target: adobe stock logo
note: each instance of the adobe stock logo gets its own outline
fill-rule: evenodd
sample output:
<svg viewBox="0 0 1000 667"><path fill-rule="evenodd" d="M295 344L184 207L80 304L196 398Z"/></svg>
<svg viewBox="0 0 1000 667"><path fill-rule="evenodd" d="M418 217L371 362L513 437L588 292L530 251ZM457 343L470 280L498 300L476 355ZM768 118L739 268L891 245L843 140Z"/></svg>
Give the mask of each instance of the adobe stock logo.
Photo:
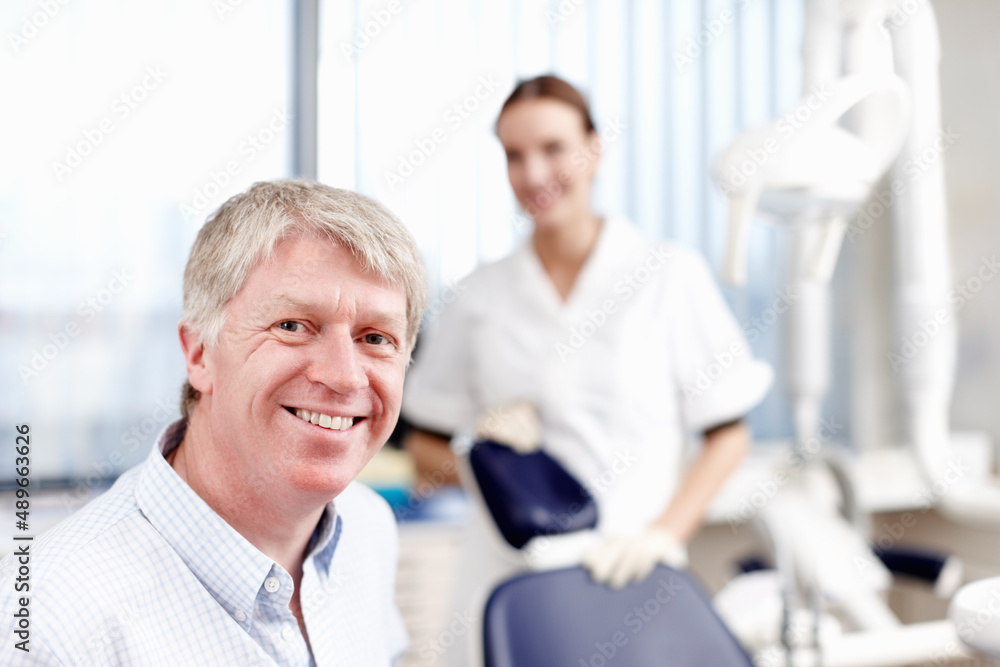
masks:
<svg viewBox="0 0 1000 667"><path fill-rule="evenodd" d="M684 581L678 576L670 575L669 580L661 578L657 581L658 585L653 595L640 606L636 606L623 617L622 624L630 630L633 636L639 634L684 588ZM586 658L578 658L577 667L610 667L620 650L628 644L631 638L624 630L618 629L607 640L594 642L595 652Z"/></svg>
<svg viewBox="0 0 1000 667"><path fill-rule="evenodd" d="M367 21L354 28L353 37L350 42L340 42L340 50L349 64L353 64L360 54L366 48L387 28L394 18L402 12L402 6L399 0L390 0L384 8L374 10Z"/></svg>
<svg viewBox="0 0 1000 667"><path fill-rule="evenodd" d="M48 335L48 341L40 347L32 350L28 365L18 365L18 372L25 386L34 378L39 376L69 343L81 333L85 326L91 322L112 303L116 295L124 291L135 278L124 269L114 271L106 287L79 303L76 310L80 318L69 321L63 328Z"/></svg>
<svg viewBox="0 0 1000 667"><path fill-rule="evenodd" d="M559 340L555 344L555 349L561 361L566 362L569 357L577 353L609 320L619 310L619 306L632 298L673 256L674 250L656 246L649 251L643 262L639 263L631 272L625 274L614 284L614 291L617 297L605 299L597 310L588 310L584 319L570 329L569 335L565 342Z"/></svg>
<svg viewBox="0 0 1000 667"><path fill-rule="evenodd" d="M189 202L180 204L180 211L186 223L200 223L225 192L225 190L242 171L247 166L281 136L284 131L290 126L293 116L284 109L275 108L268 119L254 131L246 135L238 147L238 154L217 169L210 170L200 185L194 188Z"/></svg>
<svg viewBox="0 0 1000 667"><path fill-rule="evenodd" d="M8 33L8 40L15 54L20 53L21 48L27 45L28 41L37 36L40 30L59 14L62 5L66 5L68 0L42 0L38 3L39 9L29 16L22 17L20 32L16 33L12 31Z"/></svg>
<svg viewBox="0 0 1000 667"><path fill-rule="evenodd" d="M62 182L66 176L83 164L85 158L94 152L97 147L148 98L151 93L158 88L168 75L158 65L145 67L143 78L136 84L115 98L110 107L111 115L104 117L93 126L83 129L81 138L66 147L65 155L62 162L53 161L52 168L58 182Z"/></svg>
<svg viewBox="0 0 1000 667"><path fill-rule="evenodd" d="M500 82L491 75L485 75L479 77L473 90L467 95L453 103L443 114L443 119L448 125L447 129L439 126L434 128L422 137L413 139L414 148L397 156L397 168L393 171L385 170L383 176L387 185L392 193L411 176L434 154L438 147L446 142L450 132L455 132L491 97L500 86Z"/></svg>

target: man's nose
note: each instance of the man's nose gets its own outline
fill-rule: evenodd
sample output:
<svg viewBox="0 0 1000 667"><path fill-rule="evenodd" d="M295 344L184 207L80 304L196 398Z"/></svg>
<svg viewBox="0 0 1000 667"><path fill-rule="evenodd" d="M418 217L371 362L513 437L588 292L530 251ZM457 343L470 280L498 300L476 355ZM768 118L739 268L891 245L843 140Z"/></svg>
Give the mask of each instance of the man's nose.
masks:
<svg viewBox="0 0 1000 667"><path fill-rule="evenodd" d="M316 354L310 367L309 380L325 385L339 394L351 394L364 388L369 384L360 354L359 347L348 332L331 331L316 343Z"/></svg>

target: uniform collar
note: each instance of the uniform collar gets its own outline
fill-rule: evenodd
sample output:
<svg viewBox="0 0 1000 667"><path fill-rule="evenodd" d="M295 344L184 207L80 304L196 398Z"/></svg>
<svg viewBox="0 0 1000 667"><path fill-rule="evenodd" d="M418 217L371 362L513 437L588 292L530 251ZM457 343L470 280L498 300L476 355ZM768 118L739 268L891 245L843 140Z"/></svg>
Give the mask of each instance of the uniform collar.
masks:
<svg viewBox="0 0 1000 667"><path fill-rule="evenodd" d="M164 457L180 443L186 431L187 421L179 420L166 428L151 451L137 481L135 493L138 506L150 523L163 537L214 598L231 613L240 610L251 615L258 593L273 567L280 567L228 524L177 474ZM310 541L307 558L313 559L318 569L326 575L339 537L341 521L331 500L326 507Z"/></svg>
<svg viewBox="0 0 1000 667"><path fill-rule="evenodd" d="M524 280L529 293L538 293L540 284L550 300L560 308L569 309L581 298L580 294L587 294L590 290L590 284L595 280L606 281L607 269L631 256L633 251L643 243L643 238L638 229L627 220L619 217L609 216L604 219L596 242L585 262L566 301L562 300L554 286L535 250L532 237L528 237L516 252L523 269L520 273Z"/></svg>

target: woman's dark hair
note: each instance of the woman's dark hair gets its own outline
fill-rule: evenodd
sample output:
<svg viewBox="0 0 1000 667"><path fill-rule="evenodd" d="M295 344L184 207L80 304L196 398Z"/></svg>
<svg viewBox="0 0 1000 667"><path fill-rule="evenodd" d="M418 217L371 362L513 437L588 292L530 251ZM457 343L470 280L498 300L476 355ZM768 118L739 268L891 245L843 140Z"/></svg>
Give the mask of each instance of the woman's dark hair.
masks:
<svg viewBox="0 0 1000 667"><path fill-rule="evenodd" d="M518 101L549 98L568 104L581 113L585 132L596 131L586 100L573 86L562 79L551 75L544 75L532 79L519 82L501 108L500 117L507 108Z"/></svg>

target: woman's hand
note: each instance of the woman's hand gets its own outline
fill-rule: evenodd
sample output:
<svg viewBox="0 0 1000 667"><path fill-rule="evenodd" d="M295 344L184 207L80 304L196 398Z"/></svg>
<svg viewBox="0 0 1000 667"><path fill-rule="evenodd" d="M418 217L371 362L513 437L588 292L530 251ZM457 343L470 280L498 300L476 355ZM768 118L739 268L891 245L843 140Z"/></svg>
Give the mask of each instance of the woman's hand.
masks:
<svg viewBox="0 0 1000 667"><path fill-rule="evenodd" d="M528 401L520 401L506 405L495 407L479 415L475 425L476 438L480 440L491 440L508 446L522 454L537 451L541 443L541 425L535 405Z"/></svg>
<svg viewBox="0 0 1000 667"><path fill-rule="evenodd" d="M618 589L631 581L641 580L651 572L658 562L676 568L686 568L688 563L686 543L696 531L710 502L724 482L741 461L750 444L750 430L740 421L725 424L706 432L703 449L695 463L685 476L677 492L664 512L651 526L638 534L610 537L589 552L583 561L594 580Z"/></svg>
<svg viewBox="0 0 1000 667"><path fill-rule="evenodd" d="M669 531L658 527L651 527L639 533L631 535L611 536L592 548L584 558L583 564L589 571L593 580L598 583L604 583L615 589L619 589L629 583L640 581L648 576L659 562L676 569L686 568L688 563L686 546Z"/></svg>

